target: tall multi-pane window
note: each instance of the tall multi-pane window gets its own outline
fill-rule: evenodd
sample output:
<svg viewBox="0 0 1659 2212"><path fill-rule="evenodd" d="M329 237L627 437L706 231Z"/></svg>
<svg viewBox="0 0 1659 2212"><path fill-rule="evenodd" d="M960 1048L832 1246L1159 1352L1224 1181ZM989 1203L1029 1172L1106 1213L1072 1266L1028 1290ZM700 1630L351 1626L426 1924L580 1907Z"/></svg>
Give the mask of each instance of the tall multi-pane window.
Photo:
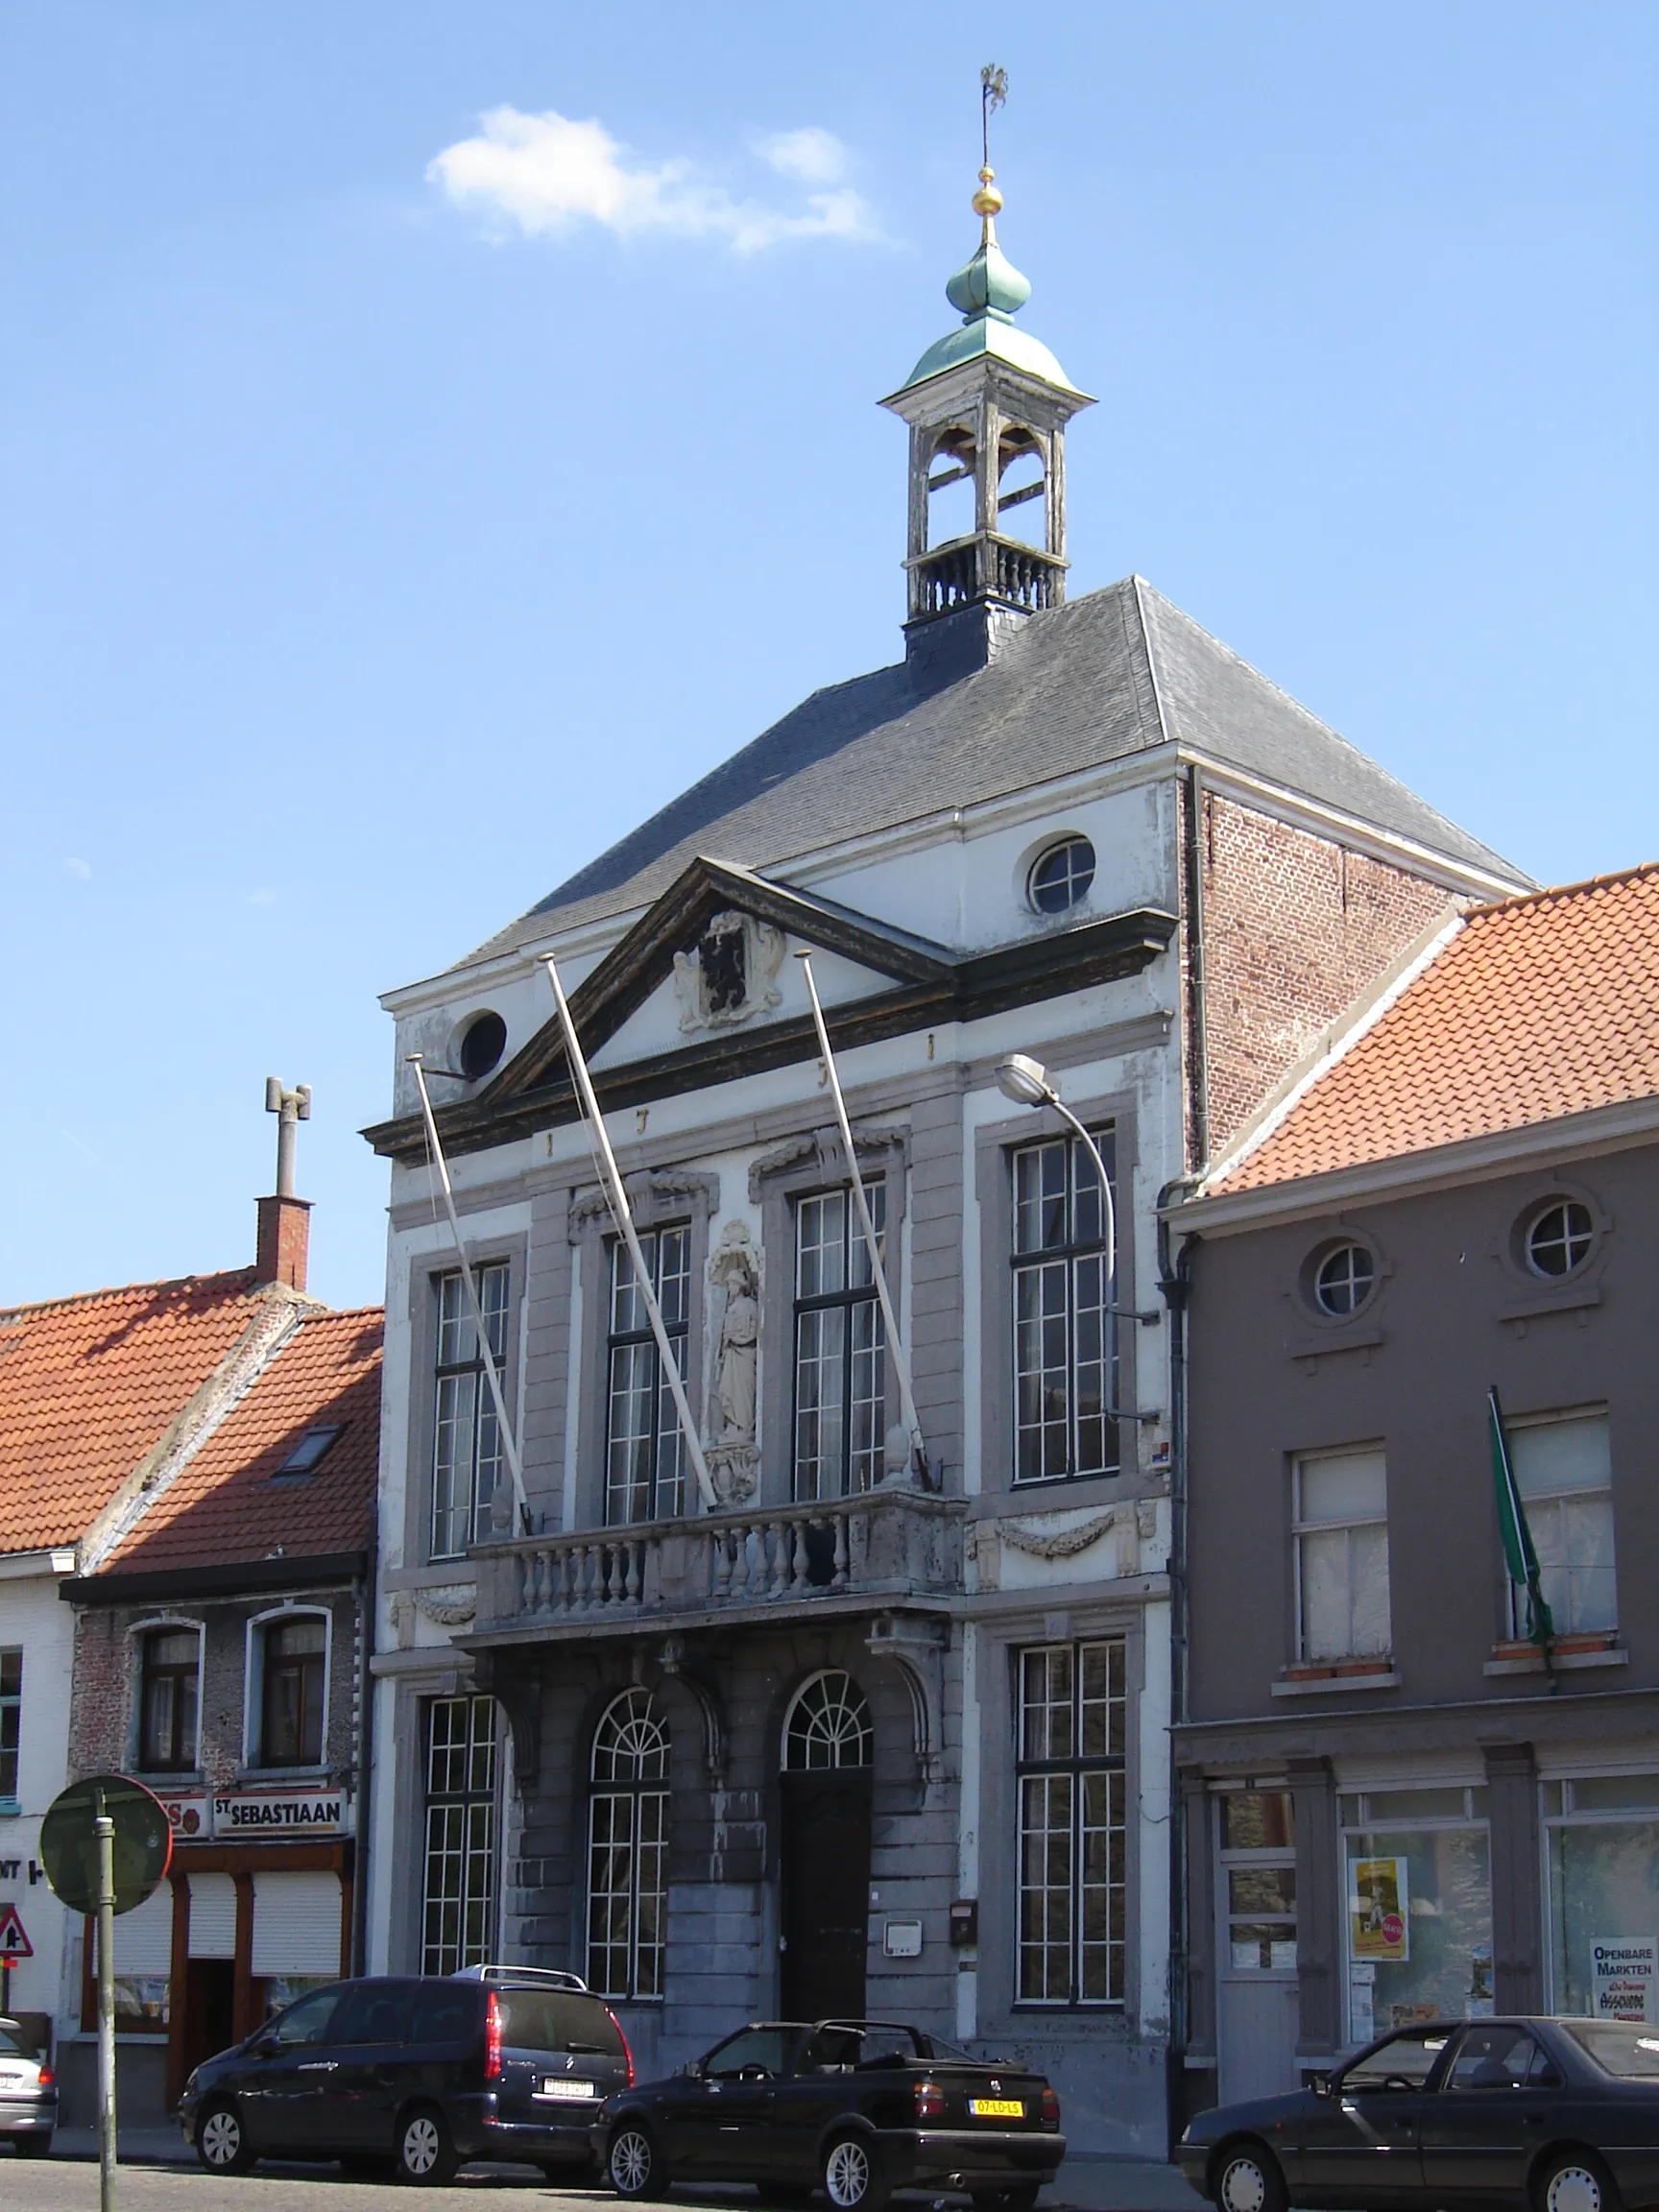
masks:
<svg viewBox="0 0 1659 2212"><path fill-rule="evenodd" d="M618 1239L611 1248L607 1479L607 1521L615 1526L677 1514L682 1503L684 1442L669 1379L654 1337L640 1287L627 1246ZM681 1225L640 1235L640 1246L677 1365L684 1376L690 1290L689 1229Z"/></svg>
<svg viewBox="0 0 1659 2212"><path fill-rule="evenodd" d="M1022 1147L1013 1154L1016 1481L1117 1473L1118 1463L1116 1338L1109 1315L1114 1287L1105 1268L1103 1210L1098 1176L1090 1147L1066 1137ZM1095 1137L1115 1187L1114 1132L1105 1129Z"/></svg>
<svg viewBox="0 0 1659 2212"><path fill-rule="evenodd" d="M20 1736L20 1718L23 1654L20 1648L0 1649L0 1802L17 1800Z"/></svg>
<svg viewBox="0 0 1659 2212"><path fill-rule="evenodd" d="M635 1688L616 1698L603 1715L595 1733L591 1764L589 1866L588 1982L597 1993L617 1998L655 1998L662 1996L666 1904L669 1737L648 1692Z"/></svg>
<svg viewBox="0 0 1659 2212"><path fill-rule="evenodd" d="M144 1769L162 1771L191 1769L196 1762L200 1656L200 1637L193 1627L165 1627L148 1631L141 1640L139 1759Z"/></svg>
<svg viewBox="0 0 1659 2212"><path fill-rule="evenodd" d="M491 1503L505 1464L500 1432L463 1276L458 1272L444 1275L437 1283L437 1334L432 1553L435 1557L459 1555L489 1531ZM493 1263L476 1269L474 1278L490 1348L499 1371L505 1358L509 1269L506 1263Z"/></svg>
<svg viewBox="0 0 1659 2212"><path fill-rule="evenodd" d="M794 1488L799 1499L827 1499L870 1489L881 1479L884 1451L886 1369L884 1334L868 1248L851 1190L843 1190L803 1198L796 1205ZM865 1190L878 1239L885 1238L885 1186L875 1180Z"/></svg>
<svg viewBox="0 0 1659 2212"><path fill-rule="evenodd" d="M1125 1762L1126 1718L1125 1646L1119 1638L1030 1647L1018 1654L1019 2000L1027 2004L1117 2004L1124 1998L1126 1876Z"/></svg>
<svg viewBox="0 0 1659 2212"><path fill-rule="evenodd" d="M496 1719L493 1699L477 1695L436 1698L427 1705L427 1767L422 1970L426 1975L450 1975L467 1966L487 1962L494 1953L496 1819Z"/></svg>
<svg viewBox="0 0 1659 2212"><path fill-rule="evenodd" d="M1508 1426L1509 1454L1541 1568L1544 1593L1557 1634L1610 1631L1618 1624L1608 1415L1596 1412ZM1511 1587L1512 1635L1525 1636L1526 1594Z"/></svg>
<svg viewBox="0 0 1659 2212"><path fill-rule="evenodd" d="M324 1751L327 1622L318 1615L302 1615L290 1621L272 1622L263 1629L260 1764L268 1767L311 1766L321 1763Z"/></svg>
<svg viewBox="0 0 1659 2212"><path fill-rule="evenodd" d="M1382 1451L1365 1451L1304 1455L1295 1463L1293 1519L1298 1601L1298 1657L1304 1661L1385 1655L1391 1647L1385 1464Z"/></svg>

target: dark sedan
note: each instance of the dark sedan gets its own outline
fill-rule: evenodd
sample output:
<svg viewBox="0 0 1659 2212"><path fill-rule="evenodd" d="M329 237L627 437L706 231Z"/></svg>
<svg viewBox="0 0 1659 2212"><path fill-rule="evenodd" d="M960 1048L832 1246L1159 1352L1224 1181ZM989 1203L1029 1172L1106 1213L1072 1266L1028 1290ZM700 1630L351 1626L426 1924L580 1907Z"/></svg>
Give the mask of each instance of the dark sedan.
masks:
<svg viewBox="0 0 1659 2212"><path fill-rule="evenodd" d="M908 2026L864 2021L751 2024L670 2080L642 2084L608 2098L595 2126L592 2145L618 2195L635 2200L660 2196L675 2181L756 2183L766 2204L805 2205L813 2188L824 2188L833 2212L878 2212L893 2189L920 2185L969 2192L989 2212L1032 2212L1040 2186L1051 2180L1065 2154L1058 2099L1046 2080L1019 2062L980 2061Z"/></svg>
<svg viewBox="0 0 1659 2212"><path fill-rule="evenodd" d="M1534 2212L1627 2212L1659 2203L1659 2028L1579 2018L1509 2018L1419 2025L1383 2038L1302 2092L1213 2109L1191 2122L1176 2150L1187 2180L1224 2212L1285 2212L1286 2206L1439 2209L1480 2203L1525 2205Z"/></svg>

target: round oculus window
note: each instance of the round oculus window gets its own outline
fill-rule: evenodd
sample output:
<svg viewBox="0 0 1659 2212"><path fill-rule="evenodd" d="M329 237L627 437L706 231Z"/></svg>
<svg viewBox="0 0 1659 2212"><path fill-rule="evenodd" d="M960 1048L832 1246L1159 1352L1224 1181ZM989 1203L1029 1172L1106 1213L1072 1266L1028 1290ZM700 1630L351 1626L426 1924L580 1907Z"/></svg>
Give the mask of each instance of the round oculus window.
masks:
<svg viewBox="0 0 1659 2212"><path fill-rule="evenodd" d="M477 1080L489 1074L499 1063L506 1046L507 1035L505 1022L496 1012L487 1010L478 1014L469 1024L462 1039L460 1051L461 1070L469 1080Z"/></svg>
<svg viewBox="0 0 1659 2212"><path fill-rule="evenodd" d="M1375 1262L1370 1251L1356 1243L1346 1243L1329 1251L1318 1263L1313 1284L1315 1301L1321 1311L1338 1319L1352 1314L1368 1299L1375 1283Z"/></svg>
<svg viewBox="0 0 1659 2212"><path fill-rule="evenodd" d="M1525 1245L1527 1263L1535 1274L1555 1279L1570 1274L1587 1258L1594 1240L1594 1223L1588 1208L1579 1200L1569 1199L1549 1203L1535 1214L1527 1227Z"/></svg>
<svg viewBox="0 0 1659 2212"><path fill-rule="evenodd" d="M1028 878L1028 898L1033 908L1043 914L1062 913L1077 905L1089 891L1095 872L1095 853L1088 838L1072 835L1047 848L1033 864Z"/></svg>

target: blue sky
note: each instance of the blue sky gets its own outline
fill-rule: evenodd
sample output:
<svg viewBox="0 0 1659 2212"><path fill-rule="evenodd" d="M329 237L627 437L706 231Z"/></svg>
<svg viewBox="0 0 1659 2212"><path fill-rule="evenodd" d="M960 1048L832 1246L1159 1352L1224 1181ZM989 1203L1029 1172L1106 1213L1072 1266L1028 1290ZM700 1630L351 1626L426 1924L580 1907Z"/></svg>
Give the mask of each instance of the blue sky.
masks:
<svg viewBox="0 0 1659 2212"><path fill-rule="evenodd" d="M1005 249L1035 285L1024 319L1101 404L1076 422L1069 449L1074 591L1136 569L1450 814L1542 878L1566 879L1659 854L1653 709L1656 11L1602 0L1571 11L1516 0L1161 0L1154 6L777 9L517 0L12 0L0 15L1 683L7 755L0 898L7 952L0 1301L242 1263L274 1154L264 1075L315 1086L300 1177L315 1212L312 1286L341 1304L381 1295L385 1173L354 1132L385 1110L392 1041L375 994L446 965L814 686L895 657L902 609L903 431L873 404L950 323L941 284L972 249L978 64L1003 61L1013 89L996 132Z"/></svg>

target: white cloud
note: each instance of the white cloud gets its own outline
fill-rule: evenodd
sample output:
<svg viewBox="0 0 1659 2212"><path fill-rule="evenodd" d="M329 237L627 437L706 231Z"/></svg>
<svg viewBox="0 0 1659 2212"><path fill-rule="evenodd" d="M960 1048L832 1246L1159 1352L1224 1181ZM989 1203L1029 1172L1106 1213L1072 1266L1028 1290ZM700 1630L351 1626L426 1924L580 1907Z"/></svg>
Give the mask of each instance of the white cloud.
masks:
<svg viewBox="0 0 1659 2212"><path fill-rule="evenodd" d="M590 222L622 238L654 235L715 241L743 255L787 242L824 236L860 243L879 236L872 212L859 194L840 183L847 167L846 151L830 132L810 127L763 141L758 151L772 170L808 187L803 208L792 211L734 196L682 157L653 165L640 160L610 135L599 120L574 122L553 111L531 115L506 105L482 115L480 133L445 149L426 171L453 204L510 221L527 235L566 238Z"/></svg>
<svg viewBox="0 0 1659 2212"><path fill-rule="evenodd" d="M88 861L81 857L64 857L63 863L64 871L83 882L90 881L93 872Z"/></svg>

